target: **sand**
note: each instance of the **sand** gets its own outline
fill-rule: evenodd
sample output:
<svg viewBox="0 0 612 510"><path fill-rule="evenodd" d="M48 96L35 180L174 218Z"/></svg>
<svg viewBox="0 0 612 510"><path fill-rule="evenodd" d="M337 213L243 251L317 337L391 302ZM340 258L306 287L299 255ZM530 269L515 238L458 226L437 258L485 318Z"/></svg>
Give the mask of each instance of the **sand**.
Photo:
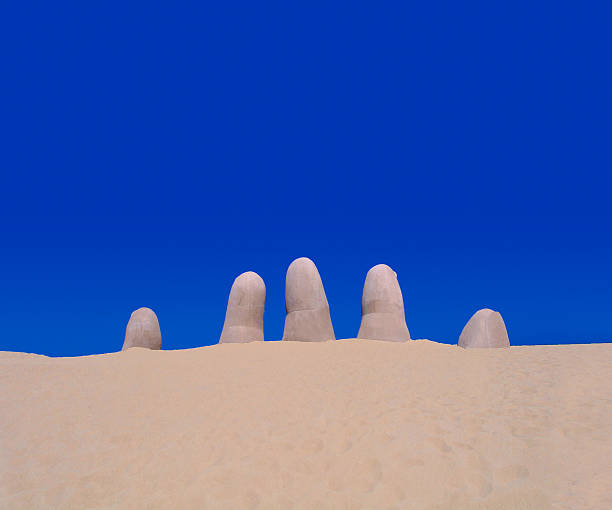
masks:
<svg viewBox="0 0 612 510"><path fill-rule="evenodd" d="M612 509L612 344L514 347L507 349L471 350L425 341L399 343L362 340L343 340L323 343L277 342L220 345L180 351L153 351L137 348L124 352L76 358L50 358L30 354L0 353L0 508L5 509L432 509Z"/></svg>

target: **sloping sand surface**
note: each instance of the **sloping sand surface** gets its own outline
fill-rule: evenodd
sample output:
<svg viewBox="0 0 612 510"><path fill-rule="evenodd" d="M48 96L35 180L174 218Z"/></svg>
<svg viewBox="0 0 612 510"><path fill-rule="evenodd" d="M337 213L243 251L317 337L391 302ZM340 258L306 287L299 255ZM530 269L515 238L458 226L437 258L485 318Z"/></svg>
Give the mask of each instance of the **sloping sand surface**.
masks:
<svg viewBox="0 0 612 510"><path fill-rule="evenodd" d="M59 358L0 352L0 508L5 509L386 509L612 509L612 344L522 347L473 351L426 341L402 343L355 340L320 343L266 342L221 345L181 351L152 351L136 348L125 352L77 358Z"/></svg>

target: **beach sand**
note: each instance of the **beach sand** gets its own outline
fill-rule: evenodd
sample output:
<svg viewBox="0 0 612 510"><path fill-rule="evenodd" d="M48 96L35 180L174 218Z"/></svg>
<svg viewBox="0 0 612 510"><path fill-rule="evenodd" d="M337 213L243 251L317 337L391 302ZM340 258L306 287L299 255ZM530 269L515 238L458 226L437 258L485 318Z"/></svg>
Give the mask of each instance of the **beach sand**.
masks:
<svg viewBox="0 0 612 510"><path fill-rule="evenodd" d="M508 349L467 350L424 340L402 343L350 339L318 343L270 342L218 345L182 351L154 351L138 348L123 352L74 358L51 358L30 354L0 352L0 508L5 509L406 509L572 509L612 509L612 344L512 347Z"/></svg>

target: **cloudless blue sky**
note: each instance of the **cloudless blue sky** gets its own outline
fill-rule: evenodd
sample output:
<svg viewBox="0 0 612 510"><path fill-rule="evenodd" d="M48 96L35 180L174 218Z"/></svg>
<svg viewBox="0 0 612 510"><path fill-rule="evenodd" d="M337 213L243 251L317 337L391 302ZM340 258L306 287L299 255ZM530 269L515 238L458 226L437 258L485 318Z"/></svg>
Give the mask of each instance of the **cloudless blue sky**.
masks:
<svg viewBox="0 0 612 510"><path fill-rule="evenodd" d="M322 275L338 339L357 335L364 275L374 264L387 263L397 272L403 292L408 326L413 337L455 343L464 324L478 308L489 307L502 312L513 344L612 341L612 212L610 36L609 15L595 3L439 3L263 4L62 3L16 4L4 11L1 34L2 181L0 187L0 349L67 356L120 350L130 311L145 305L158 312L165 349L189 348L218 342L229 291L235 276L250 269L261 274L267 286L265 337L280 340L284 322L284 279L288 263L300 256L312 257Z"/></svg>

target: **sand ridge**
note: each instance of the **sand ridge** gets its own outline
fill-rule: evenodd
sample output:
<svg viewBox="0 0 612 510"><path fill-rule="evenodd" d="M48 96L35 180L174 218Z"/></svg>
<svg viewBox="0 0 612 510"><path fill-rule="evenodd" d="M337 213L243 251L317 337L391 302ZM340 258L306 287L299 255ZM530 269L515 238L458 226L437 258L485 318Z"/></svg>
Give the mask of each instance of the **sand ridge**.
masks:
<svg viewBox="0 0 612 510"><path fill-rule="evenodd" d="M505 509L612 509L610 458L612 454L612 344L512 347L505 349L468 350L427 341L400 343L352 339L326 342L260 342L220 345L180 351L153 351L136 347L124 352L75 358L59 358L0 352L0 509L239 509Z"/></svg>

